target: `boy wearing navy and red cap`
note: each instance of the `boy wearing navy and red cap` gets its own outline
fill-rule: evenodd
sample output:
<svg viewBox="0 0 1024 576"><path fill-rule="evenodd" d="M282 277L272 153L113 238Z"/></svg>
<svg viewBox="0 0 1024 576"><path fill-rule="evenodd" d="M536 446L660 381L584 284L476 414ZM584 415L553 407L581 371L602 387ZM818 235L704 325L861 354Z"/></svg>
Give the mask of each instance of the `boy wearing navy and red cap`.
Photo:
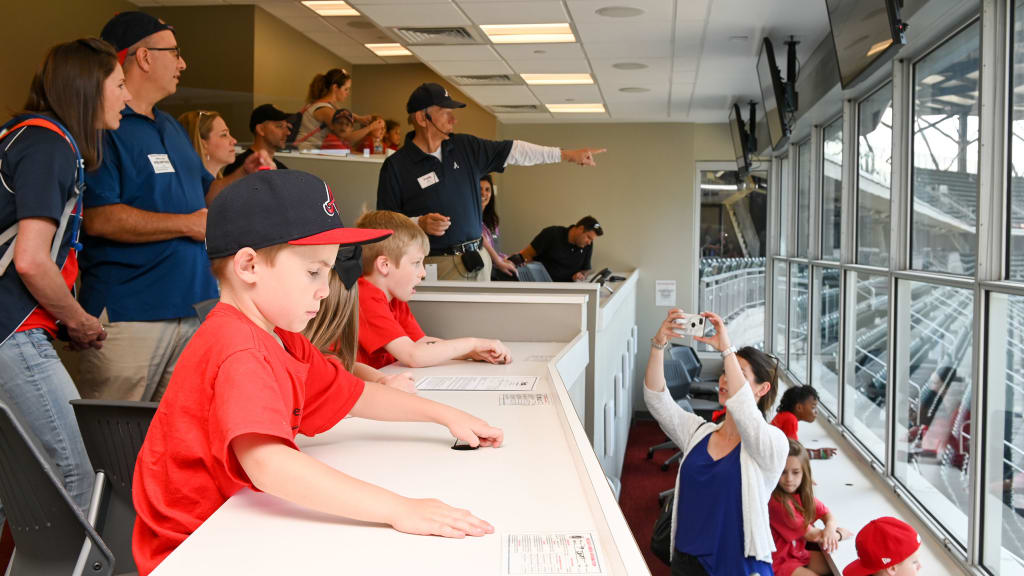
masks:
<svg viewBox="0 0 1024 576"><path fill-rule="evenodd" d="M458 537L494 532L492 526L466 512L436 501L408 499L337 471L299 451L293 440L298 433L311 436L328 430L348 414L374 419L436 422L449 428L453 435L471 445L500 446L503 431L454 408L383 386L363 382L345 371L338 359L322 355L300 333L327 295L330 269L359 270L343 261L357 250L339 251L339 247L374 243L388 236L390 231L344 228L330 191L322 180L301 171L267 171L254 174L227 188L210 206L207 248L221 286L221 298L183 352L139 454L134 474L133 499L137 515L133 536L133 553L140 575L148 574L233 494L248 486L316 510L364 521L386 523L403 532Z"/></svg>
<svg viewBox="0 0 1024 576"><path fill-rule="evenodd" d="M842 576L915 576L921 571L921 565L917 555L922 541L914 528L901 520L891 517L882 517L869 522L858 534L855 541L859 558L845 567Z"/></svg>

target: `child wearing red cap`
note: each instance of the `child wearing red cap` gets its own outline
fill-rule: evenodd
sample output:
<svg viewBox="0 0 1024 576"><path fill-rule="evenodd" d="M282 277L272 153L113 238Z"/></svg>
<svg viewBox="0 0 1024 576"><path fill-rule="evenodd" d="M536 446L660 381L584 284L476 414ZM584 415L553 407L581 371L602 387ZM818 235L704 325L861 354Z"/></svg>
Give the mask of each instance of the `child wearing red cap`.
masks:
<svg viewBox="0 0 1024 576"><path fill-rule="evenodd" d="M921 543L920 537L910 525L898 519L890 517L881 517L870 522L857 534L856 541L858 559L848 565L843 571L843 576L914 576L921 572L921 564L917 554Z"/></svg>

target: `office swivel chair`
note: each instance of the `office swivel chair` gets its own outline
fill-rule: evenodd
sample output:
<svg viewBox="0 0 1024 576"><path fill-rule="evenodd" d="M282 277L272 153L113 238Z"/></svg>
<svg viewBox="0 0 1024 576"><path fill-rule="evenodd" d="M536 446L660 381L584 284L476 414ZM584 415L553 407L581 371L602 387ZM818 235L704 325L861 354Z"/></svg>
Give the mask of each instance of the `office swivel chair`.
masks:
<svg viewBox="0 0 1024 576"><path fill-rule="evenodd" d="M111 488L110 492L99 504L97 512L100 520L97 524L100 533L117 560L121 571L135 570L131 547L131 540L136 514L133 506L131 490L135 463L158 404L154 402L107 401L82 399L71 401L91 463L96 470L103 473Z"/></svg>
<svg viewBox="0 0 1024 576"><path fill-rule="evenodd" d="M0 403L0 496L15 543L15 552L8 570L9 576L111 576L114 565L114 556L94 527L73 502L55 472L57 468L37 442L15 419L8 405ZM103 479L97 477L97 488L93 494L91 509L95 509Z"/></svg>
<svg viewBox="0 0 1024 576"><path fill-rule="evenodd" d="M676 358L671 354L665 356L664 367L666 386L673 398L686 411L697 414L709 421L714 411L721 409L721 405L716 401L693 397L690 393L693 381L683 362ZM656 451L665 449L676 448L675 443L668 439L667 441L650 447L647 453L647 459L652 459ZM663 471L667 471L670 465L682 457L682 451L678 450L660 466Z"/></svg>
<svg viewBox="0 0 1024 576"><path fill-rule="evenodd" d="M526 282L552 282L552 279L543 264L537 261L531 261L517 268L517 273L519 281Z"/></svg>
<svg viewBox="0 0 1024 576"><path fill-rule="evenodd" d="M695 350L690 346L678 344L673 344L669 349L669 354L683 364L684 369L691 380L690 393L698 397L703 397L709 399L716 399L718 392L718 383L717 379L709 380L704 380L700 377L702 370L702 364ZM715 411L720 408L714 408Z"/></svg>

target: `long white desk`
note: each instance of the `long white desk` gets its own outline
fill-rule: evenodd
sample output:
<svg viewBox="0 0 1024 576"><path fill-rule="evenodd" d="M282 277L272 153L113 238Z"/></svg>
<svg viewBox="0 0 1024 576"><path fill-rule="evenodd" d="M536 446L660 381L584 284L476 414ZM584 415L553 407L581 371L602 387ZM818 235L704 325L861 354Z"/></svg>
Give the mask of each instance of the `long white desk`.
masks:
<svg viewBox="0 0 1024 576"><path fill-rule="evenodd" d="M350 417L317 438L298 437L303 451L349 474L411 497L432 497L469 510L496 526L494 535L458 540L402 534L387 526L352 521L310 511L271 496L244 489L232 497L155 570L154 575L293 574L351 574L502 575L503 541L508 533L590 531L597 540L602 574L650 574L633 538L561 381L587 363L585 331L570 343L510 343L515 362L506 366L461 362L414 371L416 376L493 375L539 376L534 393L547 394L551 404L538 406L499 406L500 391L421 391L422 396L457 406L504 429L505 443L500 449L451 450L453 439L446 429L434 424L377 422Z"/></svg>

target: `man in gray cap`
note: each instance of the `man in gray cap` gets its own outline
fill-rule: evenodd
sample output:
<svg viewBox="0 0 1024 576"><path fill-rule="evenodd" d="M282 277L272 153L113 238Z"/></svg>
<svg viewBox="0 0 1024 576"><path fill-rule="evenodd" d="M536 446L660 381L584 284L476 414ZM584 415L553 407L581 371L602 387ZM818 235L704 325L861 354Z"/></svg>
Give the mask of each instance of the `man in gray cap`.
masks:
<svg viewBox="0 0 1024 576"><path fill-rule="evenodd" d="M408 118L414 130L406 135L405 145L385 160L379 176L377 208L400 212L414 219L429 236L431 250L424 263L437 265L437 279L489 281L492 266L487 252L481 249L482 211L479 182L481 176L490 172L503 172L506 165L529 165L571 162L586 166L595 166L594 155L606 150L589 148L570 150L540 146L517 140L492 141L454 132L456 120L453 109L465 107L464 103L453 100L441 85L426 82L415 89L407 102Z"/></svg>

